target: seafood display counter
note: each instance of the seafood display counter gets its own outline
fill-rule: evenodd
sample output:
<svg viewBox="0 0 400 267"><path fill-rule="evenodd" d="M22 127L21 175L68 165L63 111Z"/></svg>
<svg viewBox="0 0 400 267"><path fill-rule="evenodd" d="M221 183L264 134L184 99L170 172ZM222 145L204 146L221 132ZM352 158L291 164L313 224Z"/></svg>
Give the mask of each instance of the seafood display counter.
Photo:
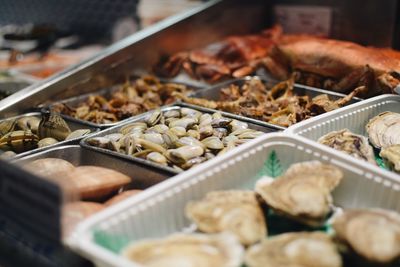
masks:
<svg viewBox="0 0 400 267"><path fill-rule="evenodd" d="M240 1L216 1L207 2L192 11L173 17L113 45L96 56L36 85L20 91L0 102L0 143L2 172L0 176L0 209L30 233L29 242L13 239L24 245L22 250L46 259L46 266L67 266L76 259L74 266L88 266L81 256L100 266L173 266L199 258L199 266L259 267L265 259L259 251L283 256L289 265L305 259L296 254L292 260L280 249L299 241L312 259L317 258L312 243L320 243L332 261L325 266L357 266L351 263L391 264L398 259L400 210L397 199L399 191L399 96L387 95L363 100L384 93L394 93L399 86L400 62L389 56L396 52L311 36L284 34L280 25L273 26L266 16L272 9L263 1L248 1L245 9ZM349 236L344 230L355 219L359 229L375 232L366 243L357 231ZM383 221L389 230L380 236L375 224L368 225L368 220ZM388 251L383 257L373 249L377 242L386 242ZM35 251L38 242L55 249ZM357 55L354 63L343 57L347 52ZM334 151L329 146L344 151L365 161ZM154 258L153 245L160 246L159 256ZM208 247L217 253L202 252L199 246ZM311 45L322 53L306 53ZM318 62L317 66L298 63L304 59L308 62ZM336 62L337 69L331 67L330 62ZM379 64L380 57L387 65Z"/></svg>

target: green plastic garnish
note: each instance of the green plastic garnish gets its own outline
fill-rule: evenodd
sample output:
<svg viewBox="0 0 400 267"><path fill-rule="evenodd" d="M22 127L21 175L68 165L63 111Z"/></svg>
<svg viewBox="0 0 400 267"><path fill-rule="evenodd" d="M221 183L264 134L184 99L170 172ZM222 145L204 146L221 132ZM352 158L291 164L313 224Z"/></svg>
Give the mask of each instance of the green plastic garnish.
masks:
<svg viewBox="0 0 400 267"><path fill-rule="evenodd" d="M128 245L129 241L130 240L126 237L122 236L112 235L100 230L95 230L94 233L94 239L95 243L107 249L116 253L119 253L122 249Z"/></svg>
<svg viewBox="0 0 400 267"><path fill-rule="evenodd" d="M268 158L264 163L262 169L258 172L257 177L268 176L274 178L275 178L279 176L283 173L283 170L279 159L274 149L269 155Z"/></svg>

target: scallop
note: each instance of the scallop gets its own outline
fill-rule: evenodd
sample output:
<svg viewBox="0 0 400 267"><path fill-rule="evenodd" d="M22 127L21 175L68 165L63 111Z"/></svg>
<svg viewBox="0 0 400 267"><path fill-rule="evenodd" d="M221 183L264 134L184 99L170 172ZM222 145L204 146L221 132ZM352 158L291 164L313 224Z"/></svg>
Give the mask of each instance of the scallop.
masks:
<svg viewBox="0 0 400 267"><path fill-rule="evenodd" d="M376 165L375 158L372 146L370 146L366 137L359 135L353 133L347 129L343 129L339 131L334 131L327 134L318 139L318 142L340 151L344 152L358 159L364 160Z"/></svg>
<svg viewBox="0 0 400 267"><path fill-rule="evenodd" d="M336 217L333 222L333 226L337 239L349 247L360 256L370 262L382 264L389 264L391 263L400 257L400 216L398 213L386 210L376 209L370 210L348 210Z"/></svg>
<svg viewBox="0 0 400 267"><path fill-rule="evenodd" d="M393 112L384 112L376 116L371 119L366 126L366 130L368 134L370 142L377 148L385 148L394 145L400 144L400 114Z"/></svg>
<svg viewBox="0 0 400 267"><path fill-rule="evenodd" d="M266 222L262 211L256 198L255 192L249 191L229 190L231 191L217 191L208 193L205 198L199 201L191 202L186 206L186 216L195 223L200 231L207 233L218 233L227 231L235 235L243 245L251 245L263 239L267 234Z"/></svg>
<svg viewBox="0 0 400 267"><path fill-rule="evenodd" d="M163 239L146 240L134 243L123 250L122 255L135 263L148 267L176 267L180 266L201 267L208 267L212 266L225 267L237 267L241 266L243 255L243 248L233 235L225 234L213 235L195 234L175 234Z"/></svg>
<svg viewBox="0 0 400 267"><path fill-rule="evenodd" d="M293 164L283 175L277 178L273 179L267 177L258 181L256 185L256 192L259 193L269 207L279 214L283 215L310 226L321 226L331 210L332 199L331 192L340 182L344 176L341 170L334 166L322 163L318 161L311 161Z"/></svg>
<svg viewBox="0 0 400 267"><path fill-rule="evenodd" d="M288 233L279 235L268 239L264 239L261 243L254 245L247 250L245 257L246 266L251 267L321 267L342 267L342 261L339 253L334 243L329 236L321 232L299 232L297 233Z"/></svg>

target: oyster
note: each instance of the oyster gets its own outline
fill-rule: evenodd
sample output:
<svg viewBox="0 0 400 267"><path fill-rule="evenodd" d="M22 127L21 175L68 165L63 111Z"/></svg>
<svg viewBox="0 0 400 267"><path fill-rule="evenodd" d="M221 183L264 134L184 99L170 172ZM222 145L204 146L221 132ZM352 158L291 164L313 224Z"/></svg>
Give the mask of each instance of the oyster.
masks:
<svg viewBox="0 0 400 267"><path fill-rule="evenodd" d="M263 239L267 234L267 228L263 213L256 198L256 194L251 191L217 191L208 193L205 198L199 201L189 203L186 207L186 216L195 223L200 231L207 233L217 233L227 231L234 234L243 245L251 245Z"/></svg>
<svg viewBox="0 0 400 267"><path fill-rule="evenodd" d="M311 161L293 164L283 175L275 179L265 178L258 181L256 185L256 191L264 199L268 206L278 213L289 217L302 223L312 226L319 226L323 223L330 211L330 207L332 203L331 191L338 185L343 177L341 170L334 166L322 163L318 161Z"/></svg>
<svg viewBox="0 0 400 267"><path fill-rule="evenodd" d="M103 197L108 195L111 193L116 191L125 185L131 182L131 178L121 173L114 170L101 167L93 166L79 166L74 169L74 171L70 172L68 176L79 191L80 195L82 199L90 199Z"/></svg>
<svg viewBox="0 0 400 267"><path fill-rule="evenodd" d="M288 233L279 235L262 241L261 243L254 245L247 250L245 257L245 262L248 267L318 267L342 267L342 261L339 253L330 237L322 232L300 232L298 233Z"/></svg>
<svg viewBox="0 0 400 267"><path fill-rule="evenodd" d="M243 248L233 236L226 233L217 235L191 234L174 234L164 239L141 241L128 246L121 254L127 258L141 265L149 267L176 267L180 266L201 267L208 267L212 266L225 267L238 267L241 265L243 256Z"/></svg>
<svg viewBox="0 0 400 267"><path fill-rule="evenodd" d="M366 130L368 134L370 142L377 148L385 148L392 145L400 144L400 114L393 112L384 112L376 116L371 119L366 126Z"/></svg>
<svg viewBox="0 0 400 267"><path fill-rule="evenodd" d="M334 219L333 225L337 238L351 248L360 256L371 262L384 264L388 264L400 257L400 214L386 210L374 209L372 210L348 210Z"/></svg>
<svg viewBox="0 0 400 267"><path fill-rule="evenodd" d="M393 145L385 148L381 150L380 155L388 164L390 167L392 169L398 172L400 172L400 144L396 145Z"/></svg>
<svg viewBox="0 0 400 267"><path fill-rule="evenodd" d="M358 159L361 159L373 164L376 165L373 149L369 144L367 138L363 136L359 135L353 133L347 129L343 129L339 131L333 131L319 138L318 141L320 143L328 146L337 150L342 151Z"/></svg>

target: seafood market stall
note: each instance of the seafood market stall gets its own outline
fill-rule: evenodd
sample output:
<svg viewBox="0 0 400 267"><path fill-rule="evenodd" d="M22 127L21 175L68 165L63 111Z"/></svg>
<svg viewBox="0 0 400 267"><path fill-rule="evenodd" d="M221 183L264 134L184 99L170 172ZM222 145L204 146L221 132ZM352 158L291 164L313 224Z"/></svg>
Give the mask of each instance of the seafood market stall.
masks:
<svg viewBox="0 0 400 267"><path fill-rule="evenodd" d="M335 39L304 32L291 33L274 12L284 12L274 2L256 1L215 1L206 2L186 13L168 18L109 47L97 55L37 84L17 92L0 102L0 250L9 251L9 260L16 266L96 266L175 266L195 263L199 266L249 267L285 265L314 266L398 266L400 241L400 206L398 201L400 188L400 114L398 93L400 86L400 52L389 48L378 48L379 42L365 44L365 38L360 38L361 45L333 31ZM390 39L381 40L388 46ZM377 249L384 243L385 250Z"/></svg>

